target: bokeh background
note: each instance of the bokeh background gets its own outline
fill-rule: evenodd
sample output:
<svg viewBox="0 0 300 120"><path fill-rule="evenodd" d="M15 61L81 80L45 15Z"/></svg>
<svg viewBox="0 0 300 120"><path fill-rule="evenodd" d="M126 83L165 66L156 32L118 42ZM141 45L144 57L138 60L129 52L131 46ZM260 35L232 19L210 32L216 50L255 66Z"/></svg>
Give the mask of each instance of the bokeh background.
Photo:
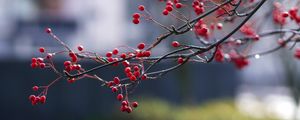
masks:
<svg viewBox="0 0 300 120"><path fill-rule="evenodd" d="M46 84L55 79L55 75L48 71L31 70L29 65L31 58L38 55L37 49L42 46L52 50L58 50L62 48L44 32L44 27L51 27L58 36L70 46L75 47L80 44L88 50L102 53L120 45L129 45L133 46L142 41L150 44L163 30L149 22L145 21L138 25L131 24L131 14L137 11L136 7L141 4L145 5L148 10L163 23L175 24L179 23L161 15L162 4L154 0L36 0L0 0L0 49L1 83L0 92L1 96L0 103L0 120L23 120L27 119L36 120L92 120L107 119L166 120L261 120L273 119L292 120L300 118L299 107L299 61L295 60L290 50L283 50L272 55L264 56L260 59L251 59L251 65L242 70L238 70L231 64L225 63L199 64L191 63L166 75L159 80L145 81L137 87L131 98L140 102L140 106L131 114L126 114L119 112L119 103L115 99L115 95L111 94L110 90L102 88L98 82L91 80L82 80L71 85L66 82L59 82L49 91L46 105L32 106L28 99L28 95L32 94L31 86L38 84ZM154 54L171 50L169 46L171 40L187 41L193 39L192 34L179 37L173 37L156 48ZM259 45L255 45L255 50L263 50L276 45L276 41L266 40ZM255 18L262 18L263 13L271 9L273 0L268 2ZM97 71L104 77L109 77L113 75L110 69ZM274 29L271 19L265 19L271 22L263 21L265 25L264 29ZM59 57L56 63L62 63L64 59ZM289 1L284 5L288 6L293 3ZM94 63L85 63L91 67ZM230 26L225 27L229 30Z"/></svg>

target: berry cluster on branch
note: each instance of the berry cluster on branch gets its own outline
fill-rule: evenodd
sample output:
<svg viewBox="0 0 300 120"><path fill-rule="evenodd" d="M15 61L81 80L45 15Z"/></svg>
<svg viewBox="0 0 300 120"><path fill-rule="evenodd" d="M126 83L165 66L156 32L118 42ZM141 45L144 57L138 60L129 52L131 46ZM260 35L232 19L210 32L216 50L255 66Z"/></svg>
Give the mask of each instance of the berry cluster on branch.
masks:
<svg viewBox="0 0 300 120"><path fill-rule="evenodd" d="M45 32L47 33L62 46L66 50L54 52L41 46L38 50L41 54L41 57L32 58L31 65L32 69L51 69L59 77L45 86L35 86L32 88L34 92L41 92L36 95L30 95L29 99L33 105L46 102L46 98L49 88L56 83L65 79L69 83L73 83L84 78L95 79L102 83L102 86L111 89L112 93L116 95L116 99L120 102L120 111L131 113L134 108L138 107L138 102L129 100L129 96L139 83L148 80L157 79L163 75L176 69L189 62L209 63L213 61L218 62L232 62L238 69L242 69L250 64L249 58L257 58L272 53L287 47L294 48L300 40L300 15L298 14L299 2L290 8L284 8L280 2L274 0L272 7L272 12L274 25L280 28L271 30L260 32L259 28L255 27L256 22L250 20L253 16L268 0L195 0L191 1L183 0L159 0L161 4L166 4L162 11L162 16L168 17L181 23L181 26L170 25L170 26L165 25L155 18L150 13L144 5L137 6L137 12L132 14L132 24L141 24L141 21L146 22L151 22L160 27L166 31L157 37L152 44L139 43L134 47L125 46L114 48L103 55L95 52L86 51L84 47L80 45L75 49L71 48L56 36L50 28L46 28ZM166 42L170 36L177 36L192 33L195 41L188 43L177 40L170 41L170 46L175 49L160 56L153 56L152 52L160 42ZM267 36L278 36L278 45L273 49L252 54L249 52L253 44L257 44ZM96 71L108 67L117 67L125 70L117 76L112 76L111 79L102 79L101 74ZM57 67L53 61L57 55L67 56L62 67ZM81 63L82 60L94 61L99 64L92 68L86 68ZM159 66L162 62L168 62L173 63L173 66L166 68ZM294 56L300 60L300 48L296 48ZM192 15L187 16L180 10L190 10ZM225 28L227 24L235 25L233 29L229 30ZM217 33L223 33L222 38L217 38ZM285 26L289 24L295 24L295 28ZM284 0L287 2L293 0ZM233 36L236 34L240 36Z"/></svg>

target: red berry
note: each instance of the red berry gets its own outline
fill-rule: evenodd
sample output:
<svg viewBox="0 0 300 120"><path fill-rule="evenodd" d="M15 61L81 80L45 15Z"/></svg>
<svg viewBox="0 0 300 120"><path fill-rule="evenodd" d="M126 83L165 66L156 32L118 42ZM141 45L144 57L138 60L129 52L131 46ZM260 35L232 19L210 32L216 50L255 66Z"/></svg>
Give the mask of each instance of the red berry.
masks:
<svg viewBox="0 0 300 120"><path fill-rule="evenodd" d="M129 57L132 57L136 54L133 53L129 53Z"/></svg>
<svg viewBox="0 0 300 120"><path fill-rule="evenodd" d="M223 24L222 23L218 23L217 25L217 29L221 30L223 28Z"/></svg>
<svg viewBox="0 0 300 120"><path fill-rule="evenodd" d="M260 36L259 35L255 35L253 39L254 41L258 41L260 38Z"/></svg>
<svg viewBox="0 0 300 120"><path fill-rule="evenodd" d="M71 58L72 62L77 62L78 58L77 60L77 56L75 56Z"/></svg>
<svg viewBox="0 0 300 120"><path fill-rule="evenodd" d="M170 0L166 2L166 6L167 5L173 6L172 0L171 2Z"/></svg>
<svg viewBox="0 0 300 120"><path fill-rule="evenodd" d="M45 52L45 48L44 47L40 47L39 50L39 52L44 53Z"/></svg>
<svg viewBox="0 0 300 120"><path fill-rule="evenodd" d="M126 60L122 62L122 63L124 67L127 67L131 64Z"/></svg>
<svg viewBox="0 0 300 120"><path fill-rule="evenodd" d="M298 59L300 59L300 48L297 48L294 54L294 56Z"/></svg>
<svg viewBox="0 0 300 120"><path fill-rule="evenodd" d="M46 102L46 96L44 95L42 96L41 96L39 101L43 104Z"/></svg>
<svg viewBox="0 0 300 120"><path fill-rule="evenodd" d="M135 24L139 24L140 20L139 22L139 19L134 18L132 22Z"/></svg>
<svg viewBox="0 0 300 120"><path fill-rule="evenodd" d="M176 8L181 8L182 6L182 4L180 3L176 3L175 7L176 5Z"/></svg>
<svg viewBox="0 0 300 120"><path fill-rule="evenodd" d="M39 65L37 63L31 63L31 68L35 68Z"/></svg>
<svg viewBox="0 0 300 120"><path fill-rule="evenodd" d="M124 59L126 58L126 54L124 53L123 53L119 56Z"/></svg>
<svg viewBox="0 0 300 120"><path fill-rule="evenodd" d="M112 57L108 57L110 58L107 58L108 63L109 62L113 62L114 61Z"/></svg>
<svg viewBox="0 0 300 120"><path fill-rule="evenodd" d="M34 101L36 96L34 95L30 95L29 98L30 101Z"/></svg>
<svg viewBox="0 0 300 120"><path fill-rule="evenodd" d="M129 113L133 112L132 111L132 108L131 107L127 107L126 111Z"/></svg>
<svg viewBox="0 0 300 120"><path fill-rule="evenodd" d="M180 43L176 41L173 41L172 44L173 47L179 47L180 45Z"/></svg>
<svg viewBox="0 0 300 120"><path fill-rule="evenodd" d="M36 58L32 58L31 62L34 63L38 62L37 61L37 59Z"/></svg>
<svg viewBox="0 0 300 120"><path fill-rule="evenodd" d="M130 78L131 81L136 81L137 80L136 76L132 75Z"/></svg>
<svg viewBox="0 0 300 120"><path fill-rule="evenodd" d="M193 5L199 5L201 3L199 1L195 1L194 0Z"/></svg>
<svg viewBox="0 0 300 120"><path fill-rule="evenodd" d="M133 72L128 72L130 73L126 73L126 76L129 78L134 75L131 73Z"/></svg>
<svg viewBox="0 0 300 120"><path fill-rule="evenodd" d="M173 9L174 8L170 5L167 5L166 8L167 11L171 12Z"/></svg>
<svg viewBox="0 0 300 120"><path fill-rule="evenodd" d="M117 100L121 101L123 99L123 95L122 94L118 94L117 96Z"/></svg>
<svg viewBox="0 0 300 120"><path fill-rule="evenodd" d="M72 66L65 66L65 70L68 72L70 72L72 70Z"/></svg>
<svg viewBox="0 0 300 120"><path fill-rule="evenodd" d="M143 49L145 48L145 43L140 43L137 47L137 48L142 50Z"/></svg>
<svg viewBox="0 0 300 120"><path fill-rule="evenodd" d="M83 47L84 46L80 45L76 48L80 51L83 51Z"/></svg>
<svg viewBox="0 0 300 120"><path fill-rule="evenodd" d="M145 7L143 5L139 5L138 8L140 11L144 11Z"/></svg>
<svg viewBox="0 0 300 120"><path fill-rule="evenodd" d="M46 57L47 59L51 59L53 55L50 53L48 53Z"/></svg>
<svg viewBox="0 0 300 120"><path fill-rule="evenodd" d="M64 64L65 68L67 66L69 66L71 65L71 61L65 61Z"/></svg>
<svg viewBox="0 0 300 120"><path fill-rule="evenodd" d="M146 80L147 79L147 75L145 74L144 73L141 77L142 80Z"/></svg>
<svg viewBox="0 0 300 120"><path fill-rule="evenodd" d="M184 60L182 57L179 57L177 61L179 63L177 64L181 64L185 61Z"/></svg>
<svg viewBox="0 0 300 120"><path fill-rule="evenodd" d="M165 9L164 8L163 15L168 15L169 13L169 11Z"/></svg>
<svg viewBox="0 0 300 120"><path fill-rule="evenodd" d="M138 108L138 102L133 102L132 105L132 107L136 108L137 106Z"/></svg>
<svg viewBox="0 0 300 120"><path fill-rule="evenodd" d="M52 32L51 28L47 28L46 27L45 32L49 34L49 33L53 33Z"/></svg>
<svg viewBox="0 0 300 120"><path fill-rule="evenodd" d="M222 50L218 49L216 52L214 57L215 61L219 62L223 62L224 60L224 54Z"/></svg>
<svg viewBox="0 0 300 120"><path fill-rule="evenodd" d="M134 68L134 71L139 71L141 69L137 66L134 66L133 70Z"/></svg>
<svg viewBox="0 0 300 120"><path fill-rule="evenodd" d="M282 39L279 39L277 42L279 45L285 47L286 45L286 41Z"/></svg>
<svg viewBox="0 0 300 120"><path fill-rule="evenodd" d="M144 51L143 54L144 57L150 57L151 55L151 51Z"/></svg>
<svg viewBox="0 0 300 120"><path fill-rule="evenodd" d="M127 106L128 104L128 102L126 101L122 101L122 103L120 103L124 106Z"/></svg>
<svg viewBox="0 0 300 120"><path fill-rule="evenodd" d="M136 71L133 73L135 77L139 77L140 76L140 72L138 71Z"/></svg>
<svg viewBox="0 0 300 120"><path fill-rule="evenodd" d="M116 87L112 87L112 92L117 92L118 90L118 88Z"/></svg>
<svg viewBox="0 0 300 120"><path fill-rule="evenodd" d="M135 13L131 16L135 19L139 19L140 18L140 14L139 13Z"/></svg>
<svg viewBox="0 0 300 120"><path fill-rule="evenodd" d="M125 112L127 110L128 106L121 106L120 109L120 111Z"/></svg>
<svg viewBox="0 0 300 120"><path fill-rule="evenodd" d="M119 84L120 83L120 79L118 77L114 77L113 81L114 81L115 84Z"/></svg>
<svg viewBox="0 0 300 120"><path fill-rule="evenodd" d="M289 13L287 12L283 12L282 15L282 17L286 18L289 17Z"/></svg>
<svg viewBox="0 0 300 120"><path fill-rule="evenodd" d="M112 57L113 53L112 55L112 52L107 52L106 55L106 57Z"/></svg>
<svg viewBox="0 0 300 120"><path fill-rule="evenodd" d="M70 78L72 79L68 79L67 82L70 83L74 83L75 82L75 78Z"/></svg>
<svg viewBox="0 0 300 120"><path fill-rule="evenodd" d="M72 69L76 70L80 70L81 69L81 65L77 64L78 65L73 65Z"/></svg>
<svg viewBox="0 0 300 120"><path fill-rule="evenodd" d="M44 61L44 59L39 57L38 59L37 57L37 63L43 63Z"/></svg>
<svg viewBox="0 0 300 120"><path fill-rule="evenodd" d="M208 36L209 34L209 29L205 27L204 27L200 29L198 29L196 30L197 34L201 36Z"/></svg>
<svg viewBox="0 0 300 120"><path fill-rule="evenodd" d="M32 90L33 88L33 91L38 91L39 87L37 86L33 86Z"/></svg>
<svg viewBox="0 0 300 120"><path fill-rule="evenodd" d="M130 67L126 67L124 71L126 72L124 73L130 73L131 72L131 68Z"/></svg>
<svg viewBox="0 0 300 120"><path fill-rule="evenodd" d="M116 48L111 52L115 55L117 55L119 52L120 51Z"/></svg>
<svg viewBox="0 0 300 120"><path fill-rule="evenodd" d="M46 64L44 63L40 63L39 65L41 69L45 68Z"/></svg>
<svg viewBox="0 0 300 120"><path fill-rule="evenodd" d="M108 87L110 87L115 83L112 81L110 81L106 83Z"/></svg>
<svg viewBox="0 0 300 120"><path fill-rule="evenodd" d="M143 52L139 50L136 51L136 56L139 57L144 57L143 54Z"/></svg>
<svg viewBox="0 0 300 120"><path fill-rule="evenodd" d="M69 55L71 58L76 56L77 55L73 52L70 52Z"/></svg>
<svg viewBox="0 0 300 120"><path fill-rule="evenodd" d="M36 99L32 102L34 102L36 103L40 101L40 97L38 96L34 98Z"/></svg>

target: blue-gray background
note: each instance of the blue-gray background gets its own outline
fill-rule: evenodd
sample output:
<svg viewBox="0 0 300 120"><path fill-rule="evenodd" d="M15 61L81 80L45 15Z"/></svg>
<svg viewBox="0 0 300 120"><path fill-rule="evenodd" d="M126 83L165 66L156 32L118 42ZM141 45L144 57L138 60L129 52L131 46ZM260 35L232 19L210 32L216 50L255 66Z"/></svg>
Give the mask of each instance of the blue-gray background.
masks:
<svg viewBox="0 0 300 120"><path fill-rule="evenodd" d="M139 4L143 4L163 23L179 24L179 23L159 14L163 6L155 1L129 0L93 0L89 1L73 0L0 0L0 49L1 83L0 91L1 95L0 104L0 119L4 120L9 119L15 120L20 119L41 119L45 120L64 119L87 119L95 117L103 118L108 118L113 114L118 112L118 103L115 99L115 95L111 94L110 90L101 87L99 82L91 80L82 80L71 85L64 81L58 83L50 89L47 98L47 103L44 105L32 106L28 99L28 95L33 94L31 87L37 84L44 85L55 79L55 75L48 71L32 70L29 65L32 57L39 55L37 51L38 47L43 46L48 49L55 50L61 49L56 42L43 32L45 27L51 27L58 36L68 44L75 47L81 43L87 50L96 51L102 53L113 48L113 46L127 45L134 45L141 41L151 43L163 30L148 21L142 20L140 25L133 25L131 22L131 15ZM250 94L262 99L265 95L291 96L286 80L292 78L284 77L298 72L300 67L284 67L287 66L299 66L299 64L291 59L287 62L278 58L286 57L284 52L275 56L276 60L274 62L274 56L264 58L264 60L259 60L251 61L252 66L241 71L237 70L232 64L227 64L214 63L205 65L203 64L191 63L177 70L166 75L160 79L141 83L135 91L132 97L134 99L143 99L143 97L153 97L163 99L175 104L198 104L215 99L229 98L234 99L239 102L242 98L248 98ZM184 41L188 41L195 38L189 36L177 37L171 37L168 41L157 47L155 54L159 51L170 51L169 44L172 38ZM115 74L109 69L96 71L105 78L109 78ZM64 59L58 58L57 63L62 63ZM91 63L86 63L88 67L96 64ZM291 79L297 80L298 76ZM292 68L292 72L287 71ZM162 66L169 64L165 63Z"/></svg>

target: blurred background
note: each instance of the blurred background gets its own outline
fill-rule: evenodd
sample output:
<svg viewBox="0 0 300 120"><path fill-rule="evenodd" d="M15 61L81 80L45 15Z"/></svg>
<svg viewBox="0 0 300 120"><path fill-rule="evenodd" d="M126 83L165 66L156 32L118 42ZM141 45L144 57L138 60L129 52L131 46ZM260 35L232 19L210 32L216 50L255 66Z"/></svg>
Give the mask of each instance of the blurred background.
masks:
<svg viewBox="0 0 300 120"><path fill-rule="evenodd" d="M178 22L167 17L161 16L160 12L163 7L159 2L150 0L90 0L86 1L80 0L0 0L0 54L1 80L0 119L5 120L39 119L48 120L64 119L93 120L105 119L168 120L263 120L271 119L288 120L300 119L299 106L299 61L294 60L291 51L283 50L272 55L264 56L260 59L251 59L251 65L242 70L238 70L231 64L222 64L218 63L206 64L191 63L179 69L168 74L159 80L145 81L137 88L130 99L140 101L140 106L131 114L124 114L119 111L119 104L109 90L103 89L97 81L89 80L83 80L70 85L65 82L60 82L50 89L47 98L47 104L34 106L28 101L28 95L33 94L31 87L36 84L44 85L55 79L55 75L50 72L30 69L29 65L31 58L38 55L37 49L41 46L53 51L63 49L44 32L45 27L51 27L60 38L70 46L75 47L80 44L90 51L104 52L121 45L129 45L133 46L142 41L149 44L164 30L143 19L138 26L131 23L131 15L135 12L138 5L143 4L157 18L163 23L178 24ZM191 34L178 37L171 36L168 41L158 46L153 53L160 53L155 51L168 51L171 40L187 41L193 38ZM255 45L255 50L264 50L275 45L275 41L266 40L259 45ZM273 0L268 2L255 18L259 18L271 9ZM114 75L108 70L98 70L101 75L108 77ZM271 21L262 29L275 29ZM58 59L57 63L61 63L64 59ZM85 63L89 66L95 65L92 63ZM266 20L272 21L272 17ZM293 3L289 2L286 7Z"/></svg>

